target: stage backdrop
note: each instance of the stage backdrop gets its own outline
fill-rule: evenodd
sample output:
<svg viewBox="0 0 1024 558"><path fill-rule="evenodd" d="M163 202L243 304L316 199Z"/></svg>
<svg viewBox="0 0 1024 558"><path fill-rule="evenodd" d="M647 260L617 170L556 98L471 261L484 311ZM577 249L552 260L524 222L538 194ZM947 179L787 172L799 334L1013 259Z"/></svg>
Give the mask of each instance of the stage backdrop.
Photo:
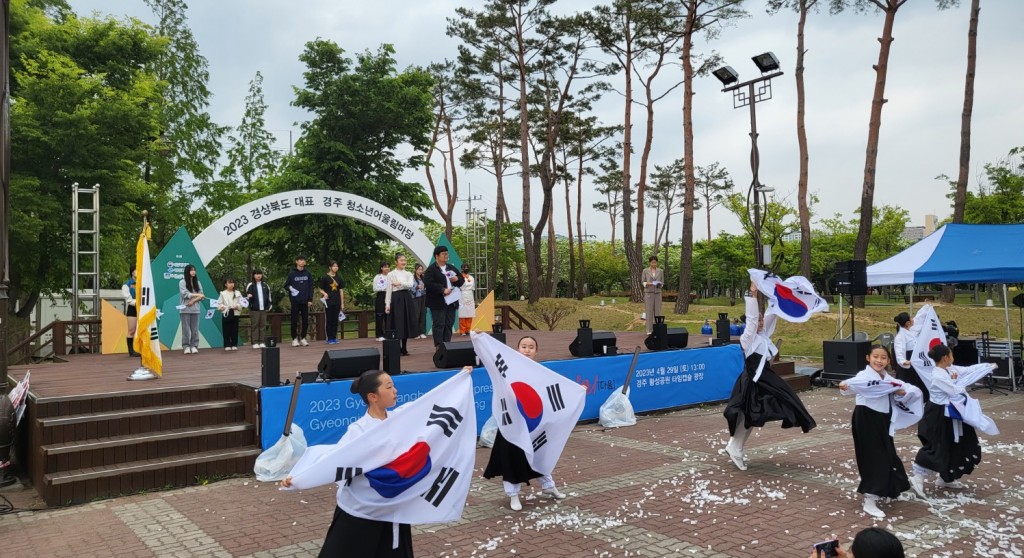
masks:
<svg viewBox="0 0 1024 558"><path fill-rule="evenodd" d="M743 353L737 344L721 347L641 353L631 386L630 399L637 413L727 399L736 380L743 368ZM337 443L349 424L365 414L365 406L359 397L349 391L351 380L302 385L293 422L303 429L309 445ZM587 396L581 420L596 419L601 405L614 389L621 389L632 358L632 354L609 357L598 357L544 362L550 369L587 387ZM292 391L290 386L261 389L261 446L266 449L281 437ZM453 375L456 371L446 371L404 374L395 377L399 404L414 400ZM490 417L491 385L485 370L481 367L473 371L474 392L478 429Z"/></svg>
<svg viewBox="0 0 1024 558"><path fill-rule="evenodd" d="M186 264L194 264L204 295L209 298L199 302L200 310L199 328L202 347L222 347L223 343L221 314L215 313L212 319L207 319L208 309L216 307L216 301L223 286L213 283L200 258L192 241L185 229L181 226L152 261L153 278L157 299L159 336L162 344L173 349L181 349L181 332L179 312L177 308L180 299L178 289Z"/></svg>

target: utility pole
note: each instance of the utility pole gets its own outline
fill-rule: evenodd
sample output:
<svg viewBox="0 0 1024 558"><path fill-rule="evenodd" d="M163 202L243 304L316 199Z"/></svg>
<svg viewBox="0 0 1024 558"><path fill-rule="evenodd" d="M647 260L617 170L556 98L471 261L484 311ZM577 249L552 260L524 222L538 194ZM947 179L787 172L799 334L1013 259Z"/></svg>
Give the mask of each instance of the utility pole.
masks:
<svg viewBox="0 0 1024 558"><path fill-rule="evenodd" d="M8 386L8 366L9 296L9 239L10 221L9 202L11 169L10 158L10 105L9 30L10 0L0 0L2 15L0 23L0 394L6 394Z"/></svg>

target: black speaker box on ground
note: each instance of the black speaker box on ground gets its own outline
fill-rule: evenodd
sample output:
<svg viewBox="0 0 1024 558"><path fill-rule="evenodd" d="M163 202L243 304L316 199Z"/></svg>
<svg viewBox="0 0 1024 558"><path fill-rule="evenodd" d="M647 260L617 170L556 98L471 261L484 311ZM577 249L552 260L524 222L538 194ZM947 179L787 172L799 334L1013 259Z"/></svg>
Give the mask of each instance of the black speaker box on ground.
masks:
<svg viewBox="0 0 1024 558"><path fill-rule="evenodd" d="M731 338L730 329L730 323L727 313L719 313L716 322L716 339L719 340L721 345L729 344Z"/></svg>
<svg viewBox="0 0 1024 558"><path fill-rule="evenodd" d="M666 333L667 339L668 348L679 349L686 348L688 344L688 330L684 327L676 327L674 328L668 328Z"/></svg>
<svg viewBox="0 0 1024 558"><path fill-rule="evenodd" d="M648 350L655 351L668 350L667 325L662 322L660 323L655 323L652 327L652 332L645 340L645 345Z"/></svg>
<svg viewBox="0 0 1024 558"><path fill-rule="evenodd" d="M578 336L569 346L570 352L575 357L612 355L617 354L616 337L614 332L606 331L598 331L591 334L591 342L589 348L584 344L582 339Z"/></svg>
<svg viewBox="0 0 1024 558"><path fill-rule="evenodd" d="M593 331L589 326L589 320L580 320L581 327L578 328L576 337L569 347L572 355L578 357L587 357L594 356L593 339Z"/></svg>
<svg viewBox="0 0 1024 558"><path fill-rule="evenodd" d="M859 372L867 365L867 357L870 351L870 341L835 340L835 341L823 341L824 365L824 371L822 377L828 380L841 380L855 376Z"/></svg>
<svg viewBox="0 0 1024 558"><path fill-rule="evenodd" d="M386 338L382 345L382 369L390 375L396 375L401 373L401 341L393 338Z"/></svg>
<svg viewBox="0 0 1024 558"><path fill-rule="evenodd" d="M261 385L264 387L275 387L281 385L280 376L280 351L279 347L274 346L272 347L265 347L261 349Z"/></svg>
<svg viewBox="0 0 1024 558"><path fill-rule="evenodd" d="M836 262L835 272L836 282L836 292L840 294L851 296L862 296L867 294L868 289L866 271L866 260L848 260Z"/></svg>
<svg viewBox="0 0 1024 558"><path fill-rule="evenodd" d="M433 357L435 367L443 369L459 368L465 366L476 366L477 360L474 348L471 341L460 341L456 342L446 342L438 347Z"/></svg>
<svg viewBox="0 0 1024 558"><path fill-rule="evenodd" d="M379 370L381 360L379 351L375 348L362 348L358 349L348 349L326 350L318 366L318 370L325 378L340 379L357 377L365 371L370 370Z"/></svg>

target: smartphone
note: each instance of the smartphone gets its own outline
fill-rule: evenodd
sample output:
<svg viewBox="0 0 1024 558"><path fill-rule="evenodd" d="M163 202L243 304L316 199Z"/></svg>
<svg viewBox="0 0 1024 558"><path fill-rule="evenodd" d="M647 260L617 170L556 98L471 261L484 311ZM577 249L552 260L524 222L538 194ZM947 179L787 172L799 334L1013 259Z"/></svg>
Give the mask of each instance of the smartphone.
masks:
<svg viewBox="0 0 1024 558"><path fill-rule="evenodd" d="M839 541L836 539L820 542L813 545L813 549L817 558L835 558L838 554Z"/></svg>

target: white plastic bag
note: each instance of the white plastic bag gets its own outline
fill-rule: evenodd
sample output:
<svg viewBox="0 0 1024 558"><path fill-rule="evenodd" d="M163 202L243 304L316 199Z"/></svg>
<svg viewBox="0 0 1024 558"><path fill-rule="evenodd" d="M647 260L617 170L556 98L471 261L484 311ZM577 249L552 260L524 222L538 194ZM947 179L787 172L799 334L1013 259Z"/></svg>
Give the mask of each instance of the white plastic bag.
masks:
<svg viewBox="0 0 1024 558"><path fill-rule="evenodd" d="M254 470L257 480L264 482L284 480L288 474L307 448L307 443L301 428L293 423L291 427L291 434L280 438L275 444L260 454L255 461Z"/></svg>
<svg viewBox="0 0 1024 558"><path fill-rule="evenodd" d="M483 425L479 439L480 446L490 448L492 447L498 431L498 426L493 416L491 416Z"/></svg>
<svg viewBox="0 0 1024 558"><path fill-rule="evenodd" d="M627 388L625 395L621 389L616 389L601 406L599 410L599 423L606 428L612 428L635 425L637 421L630 401L629 401Z"/></svg>

